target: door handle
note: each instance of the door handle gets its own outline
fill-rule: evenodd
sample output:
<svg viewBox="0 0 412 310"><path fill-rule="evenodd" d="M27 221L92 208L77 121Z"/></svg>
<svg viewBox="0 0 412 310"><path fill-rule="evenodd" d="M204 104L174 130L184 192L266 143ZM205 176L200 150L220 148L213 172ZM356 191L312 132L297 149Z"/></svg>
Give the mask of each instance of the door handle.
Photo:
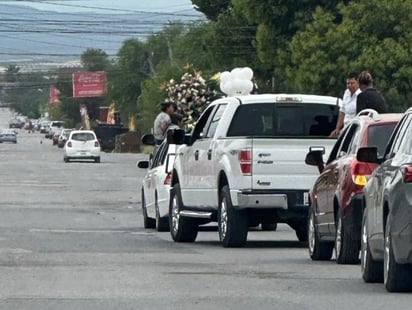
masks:
<svg viewBox="0 0 412 310"><path fill-rule="evenodd" d="M196 150L194 154L195 158L195 160L198 160L199 158L199 150Z"/></svg>
<svg viewBox="0 0 412 310"><path fill-rule="evenodd" d="M212 156L212 151L210 148L207 153L208 160L211 160Z"/></svg>

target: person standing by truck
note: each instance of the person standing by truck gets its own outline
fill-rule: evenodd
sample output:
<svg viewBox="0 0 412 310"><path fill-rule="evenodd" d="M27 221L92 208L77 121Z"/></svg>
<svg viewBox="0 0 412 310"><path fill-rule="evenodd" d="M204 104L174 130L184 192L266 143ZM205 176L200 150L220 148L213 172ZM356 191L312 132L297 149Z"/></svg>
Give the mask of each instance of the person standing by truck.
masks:
<svg viewBox="0 0 412 310"><path fill-rule="evenodd" d="M365 109L371 109L375 110L379 113L387 113L388 111L385 101L381 94L373 86L373 82L372 75L367 71L362 71L358 78L360 88L362 92L358 95L357 100L356 114Z"/></svg>
<svg viewBox="0 0 412 310"><path fill-rule="evenodd" d="M154 124L154 134L156 145L160 145L164 139L165 137L166 132L171 123L171 116L174 112L174 104L171 102L166 102L161 104L161 111L157 116L155 119Z"/></svg>

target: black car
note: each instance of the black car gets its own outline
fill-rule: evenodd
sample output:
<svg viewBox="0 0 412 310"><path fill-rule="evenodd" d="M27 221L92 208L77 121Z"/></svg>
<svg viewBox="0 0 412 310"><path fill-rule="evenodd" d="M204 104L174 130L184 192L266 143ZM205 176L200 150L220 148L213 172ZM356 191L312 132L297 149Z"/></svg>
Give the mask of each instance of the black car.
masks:
<svg viewBox="0 0 412 310"><path fill-rule="evenodd" d="M382 160L378 159L377 149L372 147L359 149L357 155L359 161L381 164L372 174L364 189L364 198L365 208L363 214L361 242L361 264L362 276L365 282L379 282L383 280L387 291L412 291L412 107L404 115L396 127L390 139Z"/></svg>
<svg viewBox="0 0 412 310"><path fill-rule="evenodd" d="M16 128L21 129L23 127L24 123L23 124L20 120L16 119L13 119L9 121L9 126L10 130L12 128Z"/></svg>

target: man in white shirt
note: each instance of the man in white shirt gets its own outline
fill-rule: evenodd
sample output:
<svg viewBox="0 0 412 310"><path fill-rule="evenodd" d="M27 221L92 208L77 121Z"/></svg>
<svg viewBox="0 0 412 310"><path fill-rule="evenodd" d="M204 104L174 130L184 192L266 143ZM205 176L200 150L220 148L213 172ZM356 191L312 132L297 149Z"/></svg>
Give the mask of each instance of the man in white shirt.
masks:
<svg viewBox="0 0 412 310"><path fill-rule="evenodd" d="M154 122L154 134L156 145L160 145L164 139L167 129L171 123L171 116L174 112L174 104L171 102L166 102L161 104L161 111L157 116Z"/></svg>
<svg viewBox="0 0 412 310"><path fill-rule="evenodd" d="M347 77L346 82L347 88L344 93L341 107L340 108L339 114L337 122L336 127L330 134L332 136L337 136L346 125L356 116L357 98L358 94L362 92L359 87L358 74L354 73L350 73Z"/></svg>

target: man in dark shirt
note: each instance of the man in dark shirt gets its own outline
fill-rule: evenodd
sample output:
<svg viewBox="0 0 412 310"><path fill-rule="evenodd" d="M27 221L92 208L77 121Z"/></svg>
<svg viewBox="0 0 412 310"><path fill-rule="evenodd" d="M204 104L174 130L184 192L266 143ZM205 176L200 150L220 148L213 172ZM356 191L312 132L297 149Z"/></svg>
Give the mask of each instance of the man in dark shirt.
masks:
<svg viewBox="0 0 412 310"><path fill-rule="evenodd" d="M380 113L387 113L388 111L385 101L381 94L373 87L373 81L372 77L370 73L366 71L362 71L359 75L358 79L359 83L359 87L362 91L357 97L357 106L356 113L358 113L364 109L373 109Z"/></svg>

